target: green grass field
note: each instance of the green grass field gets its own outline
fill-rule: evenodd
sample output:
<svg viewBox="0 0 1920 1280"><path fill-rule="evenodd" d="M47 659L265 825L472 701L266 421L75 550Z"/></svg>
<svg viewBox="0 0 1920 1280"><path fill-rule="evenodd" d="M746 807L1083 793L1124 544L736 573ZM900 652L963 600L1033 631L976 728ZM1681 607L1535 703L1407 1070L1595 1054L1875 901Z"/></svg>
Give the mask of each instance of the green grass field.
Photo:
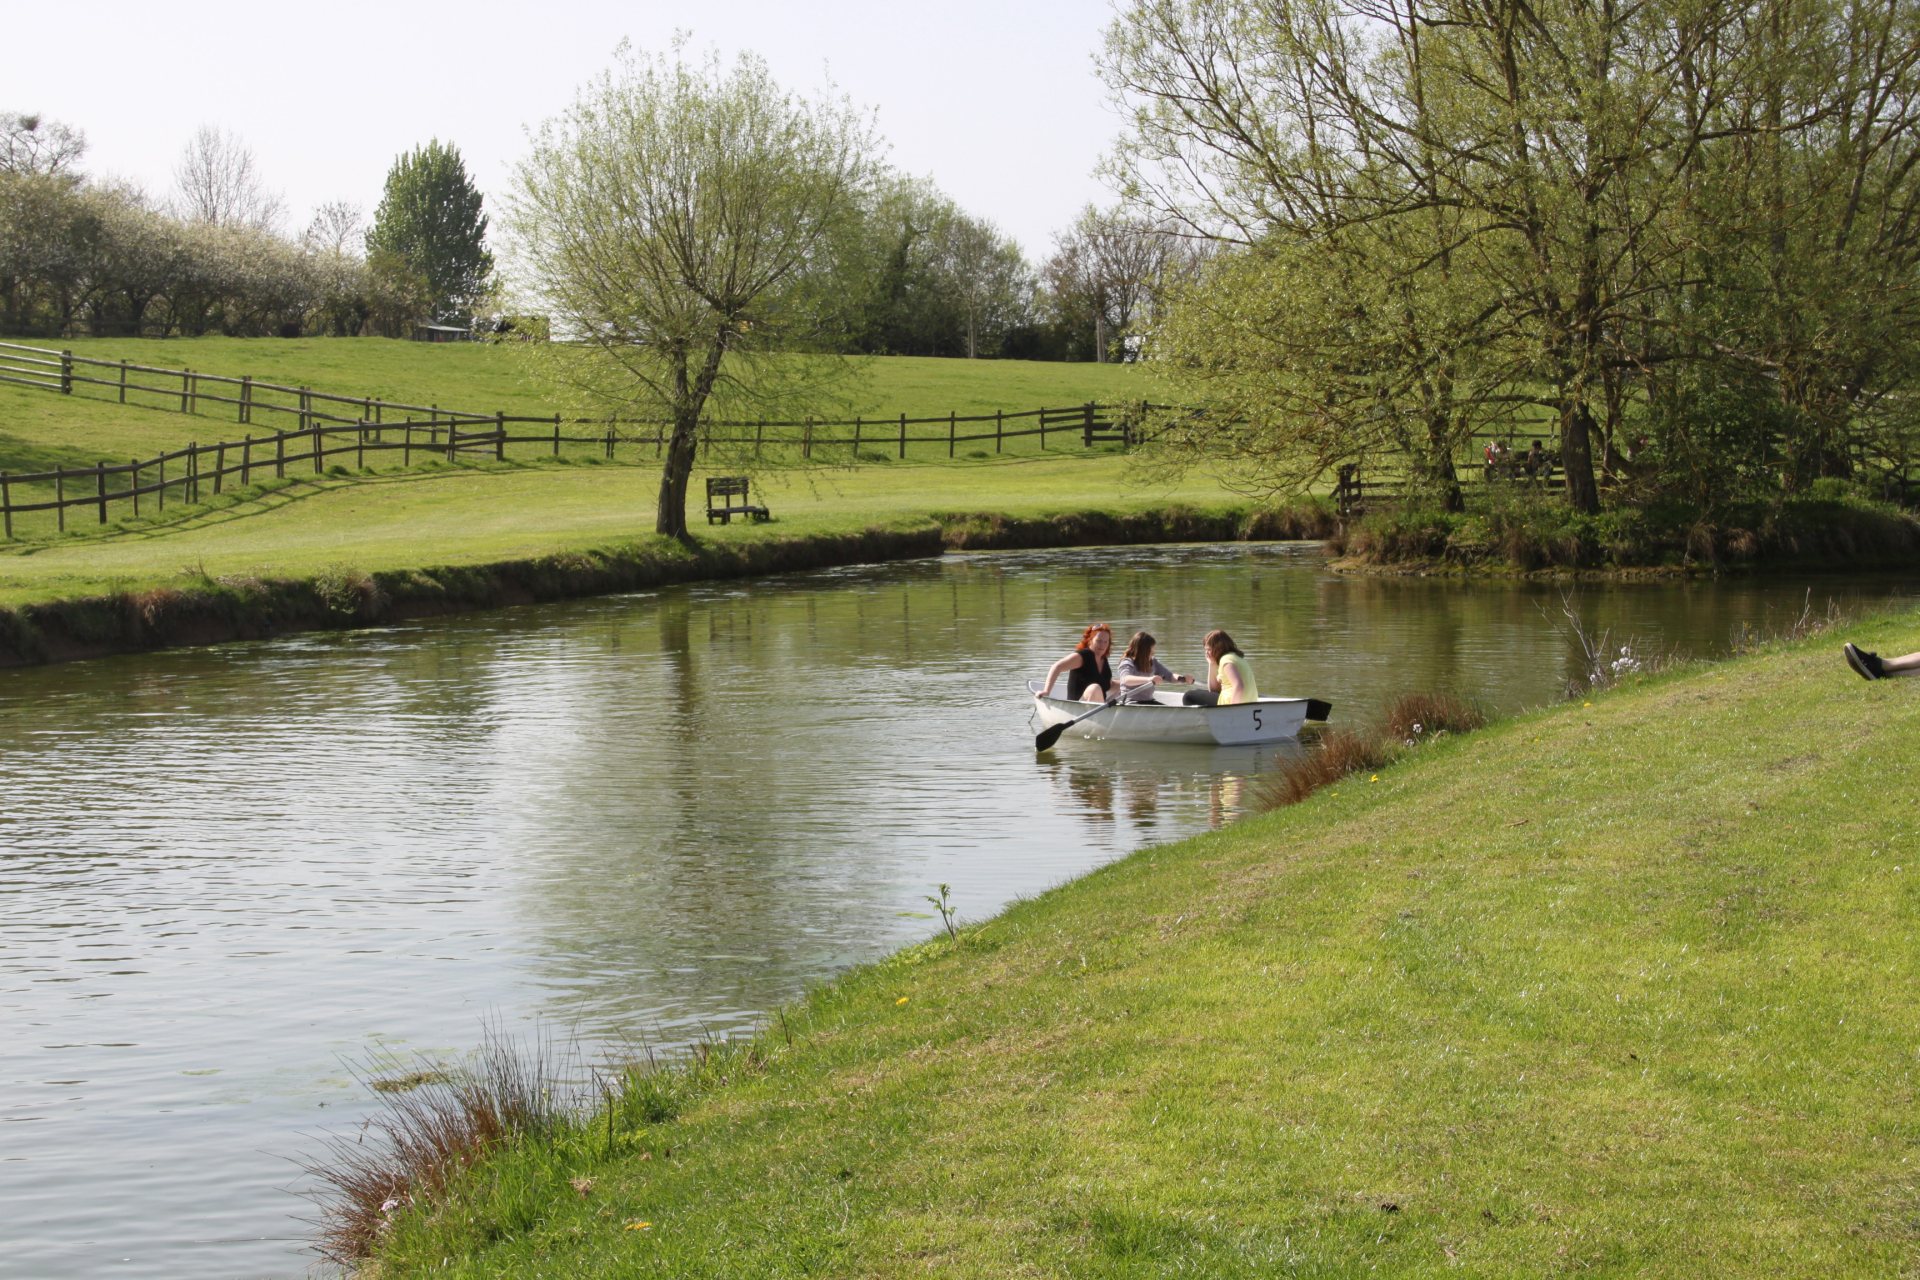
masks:
<svg viewBox="0 0 1920 1280"><path fill-rule="evenodd" d="M722 1054L684 1084L645 1087L607 1121L498 1155L438 1204L404 1212L385 1240L378 1276L1342 1276L1878 1277L1913 1274L1920 1252L1920 949L1920 847L1906 780L1920 770L1920 680L1862 684L1828 638L1668 675L1416 751L1408 762L1331 787L1299 806L1136 856L986 921L853 973L785 1015L753 1054ZM1859 628L1856 639L1895 652L1914 645L1920 613Z"/></svg>
<svg viewBox="0 0 1920 1280"><path fill-rule="evenodd" d="M207 575L300 578L343 564L367 572L425 566L468 565L575 550L631 539L651 532L660 473L650 465L510 464L504 467L435 467L370 476L304 478L216 507L199 508L154 527L138 525L0 548L0 606L137 589L190 586ZM1120 513L1174 504L1219 505L1228 497L1206 478L1162 475L1118 455L1076 456L963 464L902 464L769 472L755 479L755 494L774 512L773 524L708 525L701 514L699 475L689 511L699 537L724 541L780 534L842 531L948 511L1035 515L1090 509Z"/></svg>
<svg viewBox="0 0 1920 1280"><path fill-rule="evenodd" d="M176 492L164 518L150 495L137 521L126 502L110 503L105 527L91 508L69 509L64 538L50 512L18 516L15 543L0 548L0 605L186 583L204 574L300 577L343 563L368 572L429 564L467 565L576 549L643 535L651 529L659 474L650 446L620 444L614 465L600 465L600 446L568 446L557 466L544 446L514 448L506 466L401 464L399 453L369 455L367 473L319 476L301 464L286 481L184 509ZM713 459L710 467L753 472L758 495L776 511L778 533L831 531L948 510L1028 514L1097 508L1124 511L1164 502L1216 503L1228 496L1208 481L1159 477L1107 454L1089 455L1069 432L1043 457L1033 441L999 454L977 444L947 462L945 441L914 445L903 464L890 440L861 449L867 460L850 467L850 448L803 468L781 454ZM260 378L403 401L531 414L551 411L517 347L479 344L430 345L382 340L199 340L187 341L72 341L76 354ZM265 433L266 426L241 427L224 405L199 415L180 414L178 395L122 406L116 390L83 387L73 396L0 385L0 469L16 472L143 458L184 445ZM1141 385L1131 367L921 359L873 359L859 365L865 397L911 416L978 413L1115 398ZM46 500L52 486L15 486L15 501ZM719 538L754 537L753 528L737 525L711 531ZM701 524L696 476L693 520Z"/></svg>
<svg viewBox="0 0 1920 1280"><path fill-rule="evenodd" d="M516 345L471 343L436 345L381 339L201 339L181 340L69 339L57 344L78 356L254 379L355 397L369 397L474 413L540 417L575 412L541 380L537 366ZM179 382L147 375L149 384L167 388L165 394L129 392L128 404L148 408L146 414L121 410L117 387L78 386L73 397L12 386L0 386L0 467L25 472L56 456L69 466L120 461L197 441L234 440L296 425L290 417L257 411L251 428L238 424L235 406L205 403L197 415L180 414ZM1148 393L1148 383L1135 366L890 357L854 361L853 410L870 418L966 416L1138 398ZM114 381L114 371L80 366L80 372Z"/></svg>

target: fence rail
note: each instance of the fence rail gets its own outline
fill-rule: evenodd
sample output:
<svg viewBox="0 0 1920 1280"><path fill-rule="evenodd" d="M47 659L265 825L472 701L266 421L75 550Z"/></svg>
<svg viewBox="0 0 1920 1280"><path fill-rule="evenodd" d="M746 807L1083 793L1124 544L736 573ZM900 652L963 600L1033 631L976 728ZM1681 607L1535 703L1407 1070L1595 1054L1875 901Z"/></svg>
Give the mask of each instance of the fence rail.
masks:
<svg viewBox="0 0 1920 1280"><path fill-rule="evenodd" d="M255 414L292 416L287 429L166 451L149 458L46 471L0 474L0 536L13 541L16 516L54 511L58 530L66 531L69 510L87 511L102 526L118 508L141 517L143 499L161 513L169 501L191 503L267 478L284 479L290 471L320 474L351 456L357 470L370 455L400 453L402 465L412 465L415 455L452 461L479 453L504 462L509 446L539 446L557 458L565 445L591 445L611 460L621 445L663 453L670 436L669 424L641 419L540 417L476 413L363 397L350 397L259 380L76 356L69 352L0 343L0 381L71 395L77 385L107 388L124 404L129 392L162 395L180 412L199 414L203 404L232 405L240 425L252 425ZM773 450L797 451L801 459L854 462L877 451L905 460L914 446L956 457L960 446L993 442L996 454L1013 442L1036 437L1044 451L1062 436L1085 449L1107 442L1136 443L1134 423L1159 406L1141 405L1137 418L1095 401L1078 405L982 415L894 416L879 418L722 421L705 425L698 446L710 458L717 448L758 458Z"/></svg>

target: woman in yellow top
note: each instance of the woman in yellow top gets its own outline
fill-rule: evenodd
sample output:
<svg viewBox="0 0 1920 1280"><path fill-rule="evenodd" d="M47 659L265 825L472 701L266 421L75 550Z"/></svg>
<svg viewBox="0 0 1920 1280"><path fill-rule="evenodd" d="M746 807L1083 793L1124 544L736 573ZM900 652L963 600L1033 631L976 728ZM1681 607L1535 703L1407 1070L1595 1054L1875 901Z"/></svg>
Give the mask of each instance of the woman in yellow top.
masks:
<svg viewBox="0 0 1920 1280"><path fill-rule="evenodd" d="M1232 705L1256 701L1259 696L1253 676L1239 647L1224 630L1216 629L1207 633L1203 643L1208 659L1207 690L1192 690L1182 700L1189 705Z"/></svg>

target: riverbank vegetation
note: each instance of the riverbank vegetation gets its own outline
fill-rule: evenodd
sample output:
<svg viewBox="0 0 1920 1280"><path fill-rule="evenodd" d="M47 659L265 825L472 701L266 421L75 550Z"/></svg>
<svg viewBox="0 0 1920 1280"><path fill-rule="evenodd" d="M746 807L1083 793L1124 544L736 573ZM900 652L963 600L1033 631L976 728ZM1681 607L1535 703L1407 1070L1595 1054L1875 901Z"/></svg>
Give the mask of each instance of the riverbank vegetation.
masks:
<svg viewBox="0 0 1920 1280"><path fill-rule="evenodd" d="M1916 955L1903 940L1917 904L1909 812L1895 779L1920 768L1920 703L1906 683L1850 680L1831 636L1655 676L1439 742L1275 813L1132 858L844 977L778 1017L751 1048L740 1044L681 1075L641 1075L607 1110L540 1139L512 1142L374 1228L374 1275L413 1275L1010 1275L1537 1274L1862 1276L1898 1273L1918 1248L1908 1096L1915 1086ZM1920 613L1859 627L1869 647L1909 647Z"/></svg>
<svg viewBox="0 0 1920 1280"><path fill-rule="evenodd" d="M1458 512L1436 504L1400 504L1342 524L1330 542L1349 567L1431 571L1599 571L1644 569L1712 571L1769 565L1865 568L1911 564L1920 553L1920 517L1847 482L1832 478L1816 483L1806 495L1698 508L1670 502L1616 507L1589 515L1527 490L1494 493Z"/></svg>
<svg viewBox="0 0 1920 1280"><path fill-rule="evenodd" d="M1252 482L1291 492L1348 468L1392 476L1415 511L1473 505L1461 481L1469 464L1512 475L1529 438L1546 437L1533 471L1559 476L1558 501L1577 517L1621 516L1670 503L1707 526L1740 527L1744 506L1806 496L1828 479L1911 500L1920 429L1912 404L1920 330L1905 299L1920 252L1920 55L1911 14L1895 6L1707 3L1547 8L1342 4L1280 11L1236 0L1133 0L1110 28L1103 70L1134 124L1113 164L1136 198L1215 251L1198 277L1175 283L1147 346L1174 389L1162 399L1207 410L1172 417L1162 439L1174 454L1232 464ZM1358 548L1392 555L1391 537Z"/></svg>

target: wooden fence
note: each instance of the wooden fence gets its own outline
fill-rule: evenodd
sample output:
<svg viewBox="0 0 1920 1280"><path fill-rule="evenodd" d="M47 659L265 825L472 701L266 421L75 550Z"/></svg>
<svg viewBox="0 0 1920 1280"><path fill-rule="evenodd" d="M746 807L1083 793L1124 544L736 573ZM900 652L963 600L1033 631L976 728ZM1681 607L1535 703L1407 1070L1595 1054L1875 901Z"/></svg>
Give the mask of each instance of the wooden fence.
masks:
<svg viewBox="0 0 1920 1280"><path fill-rule="evenodd" d="M509 445L534 446L557 456L566 444L593 446L611 460L620 444L662 452L670 434L666 424L641 420L537 417L474 413L364 397L348 397L268 382L75 356L71 352L0 343L0 382L74 395L76 386L105 388L123 404L129 392L166 396L168 408L199 415L207 405L229 405L241 426L277 414L294 419L284 430L179 449L145 459L28 473L0 473L0 534L12 541L16 515L52 511L62 532L70 509L84 509L101 525L121 506L137 519L145 499L157 515L169 501L195 503L237 484L302 472L321 475L330 464L365 467L367 455L400 453L402 465L412 465L415 455L452 461L477 454L505 461ZM878 452L905 460L914 445L955 458L961 445L992 443L997 454L1013 441L1037 437L1043 451L1061 437L1085 449L1109 442L1131 445L1139 415L1115 414L1112 406L1089 404L987 415L875 418L732 421L707 424L698 443L709 457L716 448L759 458L771 450L795 450L803 460L855 461Z"/></svg>

